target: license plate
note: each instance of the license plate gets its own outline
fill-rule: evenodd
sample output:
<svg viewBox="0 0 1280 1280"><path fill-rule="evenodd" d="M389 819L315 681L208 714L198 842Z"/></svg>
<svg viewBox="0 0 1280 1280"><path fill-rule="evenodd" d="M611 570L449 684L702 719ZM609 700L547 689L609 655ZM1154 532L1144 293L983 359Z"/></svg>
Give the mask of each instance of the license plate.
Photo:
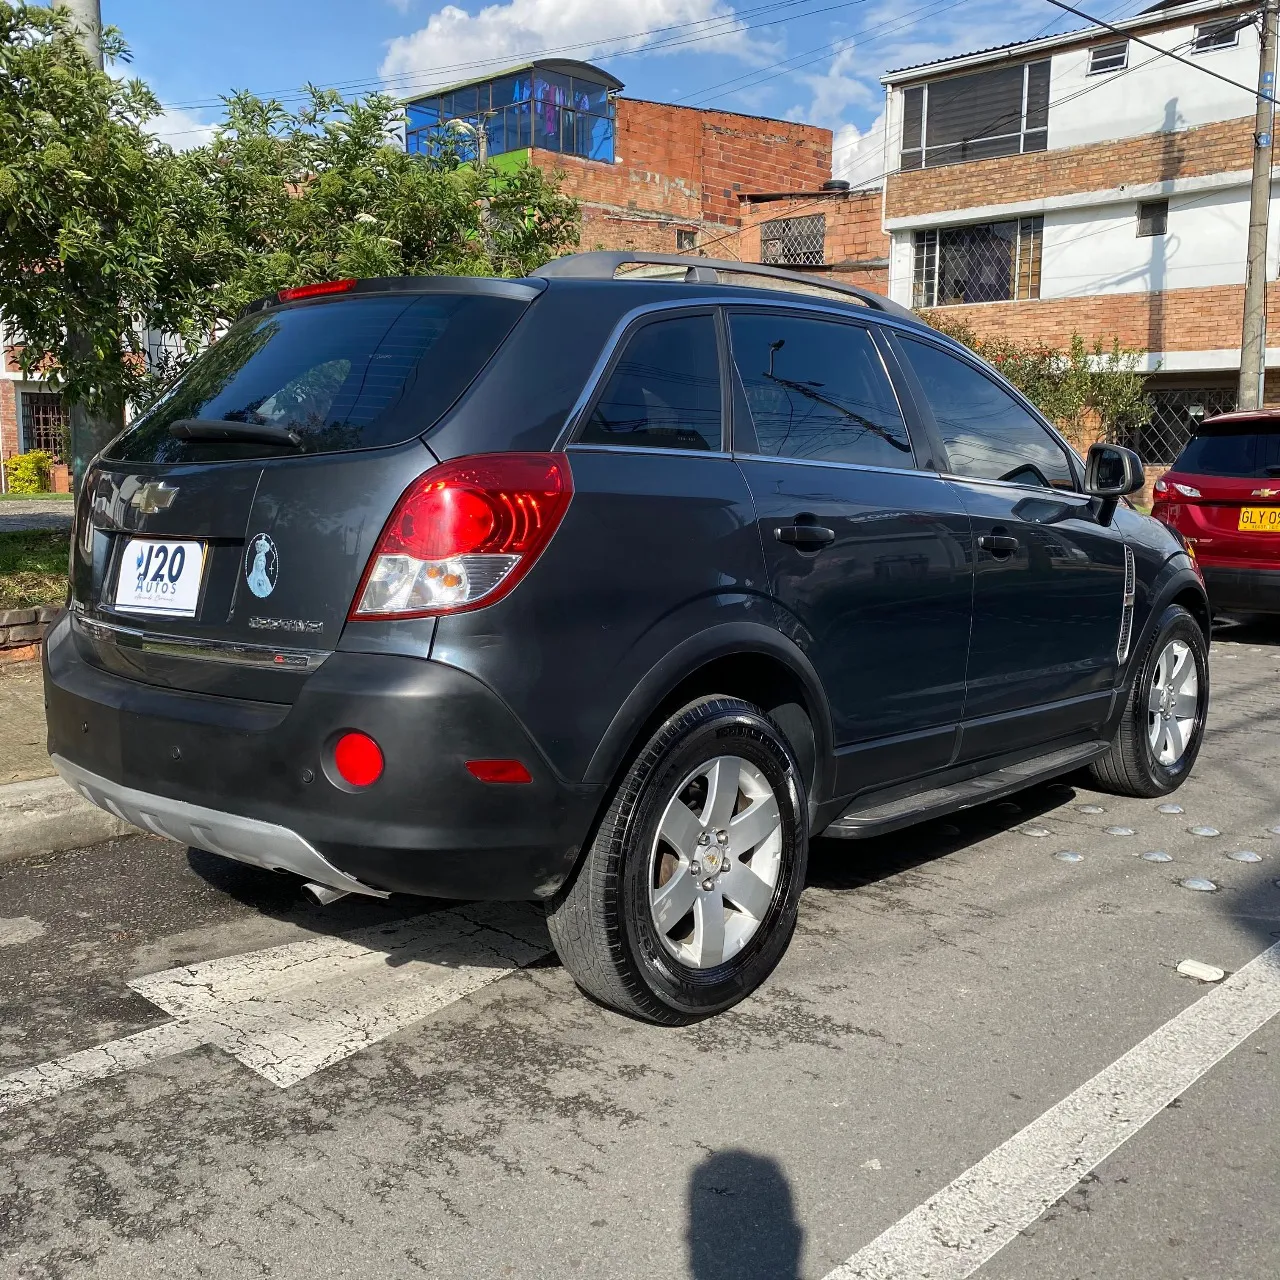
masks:
<svg viewBox="0 0 1280 1280"><path fill-rule="evenodd" d="M121 558L114 600L115 608L124 611L179 617L192 617L196 615L206 545L200 541L172 541L134 538L128 541Z"/></svg>
<svg viewBox="0 0 1280 1280"><path fill-rule="evenodd" d="M1280 505L1274 506L1252 507L1243 507L1239 513L1238 531L1280 533Z"/></svg>

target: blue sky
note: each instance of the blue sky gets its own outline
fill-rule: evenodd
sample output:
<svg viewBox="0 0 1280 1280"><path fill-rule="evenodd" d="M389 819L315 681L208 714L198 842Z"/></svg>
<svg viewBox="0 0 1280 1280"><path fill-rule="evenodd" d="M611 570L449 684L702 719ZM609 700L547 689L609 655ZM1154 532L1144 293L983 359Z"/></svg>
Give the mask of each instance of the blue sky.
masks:
<svg viewBox="0 0 1280 1280"><path fill-rule="evenodd" d="M446 5L430 0L221 0L216 4L173 4L172 0L103 0L103 20L121 28L134 53L133 71L151 83L168 110L160 130L176 145L198 143L218 113L217 97L239 87L288 99L307 80L355 93L382 86L402 95L479 73L537 51L599 62L624 81L628 95L824 124L836 131L836 170L860 180L878 172L882 91L877 78L885 69L1082 25L1041 0L656 0L505 0L492 4ZM1135 13L1141 4L1094 0L1083 7L1102 18Z"/></svg>

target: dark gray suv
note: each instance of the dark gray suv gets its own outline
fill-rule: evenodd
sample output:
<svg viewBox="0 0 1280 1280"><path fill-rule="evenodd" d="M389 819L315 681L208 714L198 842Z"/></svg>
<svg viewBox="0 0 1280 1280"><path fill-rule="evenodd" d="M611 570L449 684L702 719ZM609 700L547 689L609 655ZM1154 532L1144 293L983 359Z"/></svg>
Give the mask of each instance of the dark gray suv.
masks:
<svg viewBox="0 0 1280 1280"><path fill-rule="evenodd" d="M758 986L788 946L813 834L855 839L959 809L1084 766L1116 791L1155 796L1180 785L1198 753L1207 701L1209 613L1201 576L1179 536L1128 507L1143 473L1130 452L1095 445L1087 469L1023 397L972 355L878 295L781 271L678 257L584 254L555 262L528 279L349 279L289 290L256 305L94 463L78 503L69 607L45 645L50 752L62 776L97 804L184 844L304 877L317 895L408 893L463 898L542 899L560 957L587 992L630 1014L673 1024L722 1010Z"/></svg>

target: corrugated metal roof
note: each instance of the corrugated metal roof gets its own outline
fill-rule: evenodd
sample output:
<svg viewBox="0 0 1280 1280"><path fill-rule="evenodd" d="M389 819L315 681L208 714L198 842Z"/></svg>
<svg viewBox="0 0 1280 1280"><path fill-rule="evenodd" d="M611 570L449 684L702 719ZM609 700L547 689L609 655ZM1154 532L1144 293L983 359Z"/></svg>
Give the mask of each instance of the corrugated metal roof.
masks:
<svg viewBox="0 0 1280 1280"><path fill-rule="evenodd" d="M622 91L624 83L611 73L593 64L577 60L550 58L536 58L511 65L485 74L447 83L423 92L416 93L405 101L412 102L441 95L534 69L541 69L560 74L582 77L604 85L615 92Z"/></svg>
<svg viewBox="0 0 1280 1280"><path fill-rule="evenodd" d="M1108 34L1108 27L1088 26L1033 39L1015 41L889 70L880 77L882 83L894 83L898 77L911 77L911 73L931 68L939 68L954 64L979 64L1015 50L1034 52L1046 51ZM1193 0L1181 3L1164 0L1128 18L1110 24L1124 31L1175 25L1182 18L1228 10L1244 10L1251 7L1247 0Z"/></svg>

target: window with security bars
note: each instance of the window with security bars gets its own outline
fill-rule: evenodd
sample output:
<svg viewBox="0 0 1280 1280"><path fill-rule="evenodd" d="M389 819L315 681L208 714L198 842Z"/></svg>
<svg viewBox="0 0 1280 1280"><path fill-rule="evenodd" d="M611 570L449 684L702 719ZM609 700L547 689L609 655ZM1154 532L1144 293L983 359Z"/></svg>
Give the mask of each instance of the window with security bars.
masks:
<svg viewBox="0 0 1280 1280"><path fill-rule="evenodd" d="M1170 466L1185 446L1198 422L1216 414L1232 411L1237 407L1237 390L1233 387L1183 387L1152 388L1148 393L1152 404L1152 415L1146 423L1119 426L1108 433L1108 441L1133 449L1147 466Z"/></svg>
<svg viewBox="0 0 1280 1280"><path fill-rule="evenodd" d="M904 89L901 164L903 171L1046 150L1050 83L1050 61L1043 60L1014 66L1004 66L963 75L952 76Z"/></svg>
<svg viewBox="0 0 1280 1280"><path fill-rule="evenodd" d="M67 411L59 394L43 392L24 392L20 395L23 451L41 450L49 454L58 462L65 461L66 441L69 422Z"/></svg>
<svg viewBox="0 0 1280 1280"><path fill-rule="evenodd" d="M913 306L923 308L984 302L1039 299L1044 218L1032 217L998 222L915 232L914 244Z"/></svg>
<svg viewBox="0 0 1280 1280"><path fill-rule="evenodd" d="M761 225L761 260L763 264L785 266L824 266L825 224L825 213L772 220Z"/></svg>

